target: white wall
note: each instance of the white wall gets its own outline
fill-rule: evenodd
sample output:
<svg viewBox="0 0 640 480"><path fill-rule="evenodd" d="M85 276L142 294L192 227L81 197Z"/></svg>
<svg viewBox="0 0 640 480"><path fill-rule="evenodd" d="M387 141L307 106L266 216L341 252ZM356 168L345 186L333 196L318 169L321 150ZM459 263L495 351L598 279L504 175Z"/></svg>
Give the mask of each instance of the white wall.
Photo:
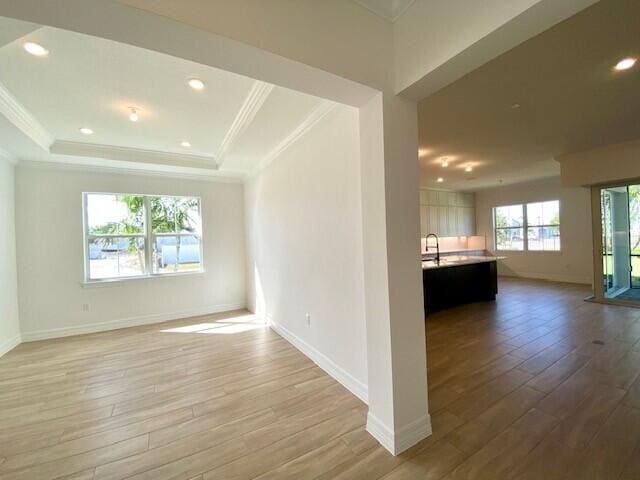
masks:
<svg viewBox="0 0 640 480"><path fill-rule="evenodd" d="M419 232L417 104L393 94L391 25L349 0L302 0L294 2L257 2L250 0L205 2L193 1L177 2L132 0L135 5L148 11L102 0L82 0L64 15L59 15L59 6L34 0L1 4L0 14L102 37L162 52L357 107L360 111L361 190L362 214L365 290L369 408L367 428L390 452L399 453L421 440L431 432L427 404L425 332L419 247ZM331 24L329 36L325 27Z"/></svg>
<svg viewBox="0 0 640 480"><path fill-rule="evenodd" d="M455 0L416 0L394 24L395 90L419 101L505 52L593 4L598 0L570 0L566 1L544 0Z"/></svg>
<svg viewBox="0 0 640 480"><path fill-rule="evenodd" d="M565 155L557 158L561 166L561 175L563 186L580 186L623 183L634 181L640 178L640 139L625 142L607 145L584 151Z"/></svg>
<svg viewBox="0 0 640 480"><path fill-rule="evenodd" d="M563 188L558 176L550 179L483 190L476 192L476 222L479 235L486 235L488 250L494 251L492 208L496 206L556 199L560 199L560 214L561 252L496 252L508 258L499 262L499 274L505 275L589 284L593 282L593 267L590 198L589 190L584 188Z"/></svg>
<svg viewBox="0 0 640 480"><path fill-rule="evenodd" d="M0 157L0 357L20 342L20 328L18 310L18 295L16 265L15 207L14 185L15 181L15 166L7 160Z"/></svg>
<svg viewBox="0 0 640 480"><path fill-rule="evenodd" d="M267 317L274 328L360 397L367 399L367 363L365 325L360 191L358 111L352 107L336 106L333 110L261 172L245 184L247 243L247 299L251 309ZM307 326L306 313L311 313L311 323Z"/></svg>
<svg viewBox="0 0 640 480"><path fill-rule="evenodd" d="M17 230L21 326L24 341L101 330L245 307L244 213L242 184L218 183L166 177L87 172L65 169L50 169L18 166L16 182ZM205 273L173 277L140 279L95 286L84 286L82 207L82 195L84 191L153 194L193 195L201 197L203 217L203 254ZM88 304L88 311L83 311L83 304Z"/></svg>

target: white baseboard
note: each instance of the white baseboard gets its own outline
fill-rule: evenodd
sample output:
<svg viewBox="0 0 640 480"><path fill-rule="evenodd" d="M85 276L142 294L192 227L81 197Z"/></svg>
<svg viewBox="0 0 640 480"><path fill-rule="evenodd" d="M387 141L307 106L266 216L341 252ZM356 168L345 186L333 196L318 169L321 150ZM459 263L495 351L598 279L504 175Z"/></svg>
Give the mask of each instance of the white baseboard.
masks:
<svg viewBox="0 0 640 480"><path fill-rule="evenodd" d="M394 455L398 455L432 434L431 418L428 414L408 424L394 432L369 411L367 417L367 422L366 429L381 445Z"/></svg>
<svg viewBox="0 0 640 480"><path fill-rule="evenodd" d="M0 357L1 357L10 351L21 343L22 343L22 339L20 333L12 338L6 340L0 344Z"/></svg>
<svg viewBox="0 0 640 480"><path fill-rule="evenodd" d="M593 280L577 276L558 274L541 273L531 272L515 272L508 274L500 273L498 276L510 278L517 278L543 280L555 282L571 283L578 284L591 285Z"/></svg>
<svg viewBox="0 0 640 480"><path fill-rule="evenodd" d="M304 341L292 332L282 325L278 324L269 318L268 323L269 327L308 357L329 375L350 391L366 404L368 404L368 386L358 380L336 364L330 359L315 348Z"/></svg>
<svg viewBox="0 0 640 480"><path fill-rule="evenodd" d="M53 329L24 332L22 334L22 341L27 342L99 332L162 322L223 312L246 308L246 302L243 300L234 303L209 306L175 312L155 314L133 317L77 326L64 327Z"/></svg>

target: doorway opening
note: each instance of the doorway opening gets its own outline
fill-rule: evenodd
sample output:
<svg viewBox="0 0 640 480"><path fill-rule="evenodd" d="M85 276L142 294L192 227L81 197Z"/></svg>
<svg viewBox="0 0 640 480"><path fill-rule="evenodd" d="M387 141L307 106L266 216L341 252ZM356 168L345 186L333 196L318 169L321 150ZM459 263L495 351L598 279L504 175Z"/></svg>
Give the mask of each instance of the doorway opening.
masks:
<svg viewBox="0 0 640 480"><path fill-rule="evenodd" d="M601 257L602 273L600 282L604 299L613 299L625 302L640 303L640 184L630 184L626 185L599 188L600 207L601 243Z"/></svg>

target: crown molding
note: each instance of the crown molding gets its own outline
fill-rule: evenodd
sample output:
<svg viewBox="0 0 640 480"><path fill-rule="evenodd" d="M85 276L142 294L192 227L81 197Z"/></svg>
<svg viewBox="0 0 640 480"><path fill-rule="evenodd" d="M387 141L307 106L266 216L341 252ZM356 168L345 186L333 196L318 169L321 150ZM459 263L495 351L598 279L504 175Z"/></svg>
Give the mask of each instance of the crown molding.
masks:
<svg viewBox="0 0 640 480"><path fill-rule="evenodd" d="M362 7L382 18L393 23L404 14L415 1L416 0L352 0ZM388 8L379 4L382 2L389 2Z"/></svg>
<svg viewBox="0 0 640 480"><path fill-rule="evenodd" d="M194 155L158 151L126 147L56 140L50 148L50 153L56 155L113 160L138 163L165 165L175 167L184 167L211 170L217 170L218 166L213 157L209 157Z"/></svg>
<svg viewBox="0 0 640 480"><path fill-rule="evenodd" d="M3 84L0 83L0 113L6 117L13 125L19 129L45 151L49 151L50 146L54 143L54 138L36 119L6 88Z"/></svg>
<svg viewBox="0 0 640 480"><path fill-rule="evenodd" d="M225 155L230 149L235 142L252 122L260 109L270 94L274 87L274 85L255 80L244 102L227 132L216 154L216 158L220 166Z"/></svg>
<svg viewBox="0 0 640 480"><path fill-rule="evenodd" d="M242 172L211 170L200 170L189 168L155 167L143 165L147 168L116 161L111 161L107 164L88 163L79 158L77 159L68 158L62 161L38 160L21 160L16 167L23 169L37 169L101 173L129 175L135 175L148 177L176 178L189 180L222 183L243 183L244 177Z"/></svg>
<svg viewBox="0 0 640 480"><path fill-rule="evenodd" d="M309 115L264 157L258 164L246 177L251 178L264 169L287 149L310 130L323 118L336 107L336 103L325 100L320 103L317 107L313 109Z"/></svg>
<svg viewBox="0 0 640 480"><path fill-rule="evenodd" d="M0 160L4 160L12 164L16 164L19 160L13 155L9 152L5 150L0 148Z"/></svg>

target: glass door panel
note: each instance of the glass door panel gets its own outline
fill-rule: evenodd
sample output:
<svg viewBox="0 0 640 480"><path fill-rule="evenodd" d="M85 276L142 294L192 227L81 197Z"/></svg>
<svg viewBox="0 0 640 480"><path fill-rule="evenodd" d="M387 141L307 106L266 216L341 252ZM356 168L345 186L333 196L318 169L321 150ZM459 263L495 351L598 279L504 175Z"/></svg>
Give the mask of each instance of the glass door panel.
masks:
<svg viewBox="0 0 640 480"><path fill-rule="evenodd" d="M615 298L631 289L631 251L629 195L627 187L614 187L601 190L601 202L603 245L603 279L605 298Z"/></svg>
<svg viewBox="0 0 640 480"><path fill-rule="evenodd" d="M628 189L629 205L630 242L631 256L631 288L640 289L640 185L629 185Z"/></svg>

